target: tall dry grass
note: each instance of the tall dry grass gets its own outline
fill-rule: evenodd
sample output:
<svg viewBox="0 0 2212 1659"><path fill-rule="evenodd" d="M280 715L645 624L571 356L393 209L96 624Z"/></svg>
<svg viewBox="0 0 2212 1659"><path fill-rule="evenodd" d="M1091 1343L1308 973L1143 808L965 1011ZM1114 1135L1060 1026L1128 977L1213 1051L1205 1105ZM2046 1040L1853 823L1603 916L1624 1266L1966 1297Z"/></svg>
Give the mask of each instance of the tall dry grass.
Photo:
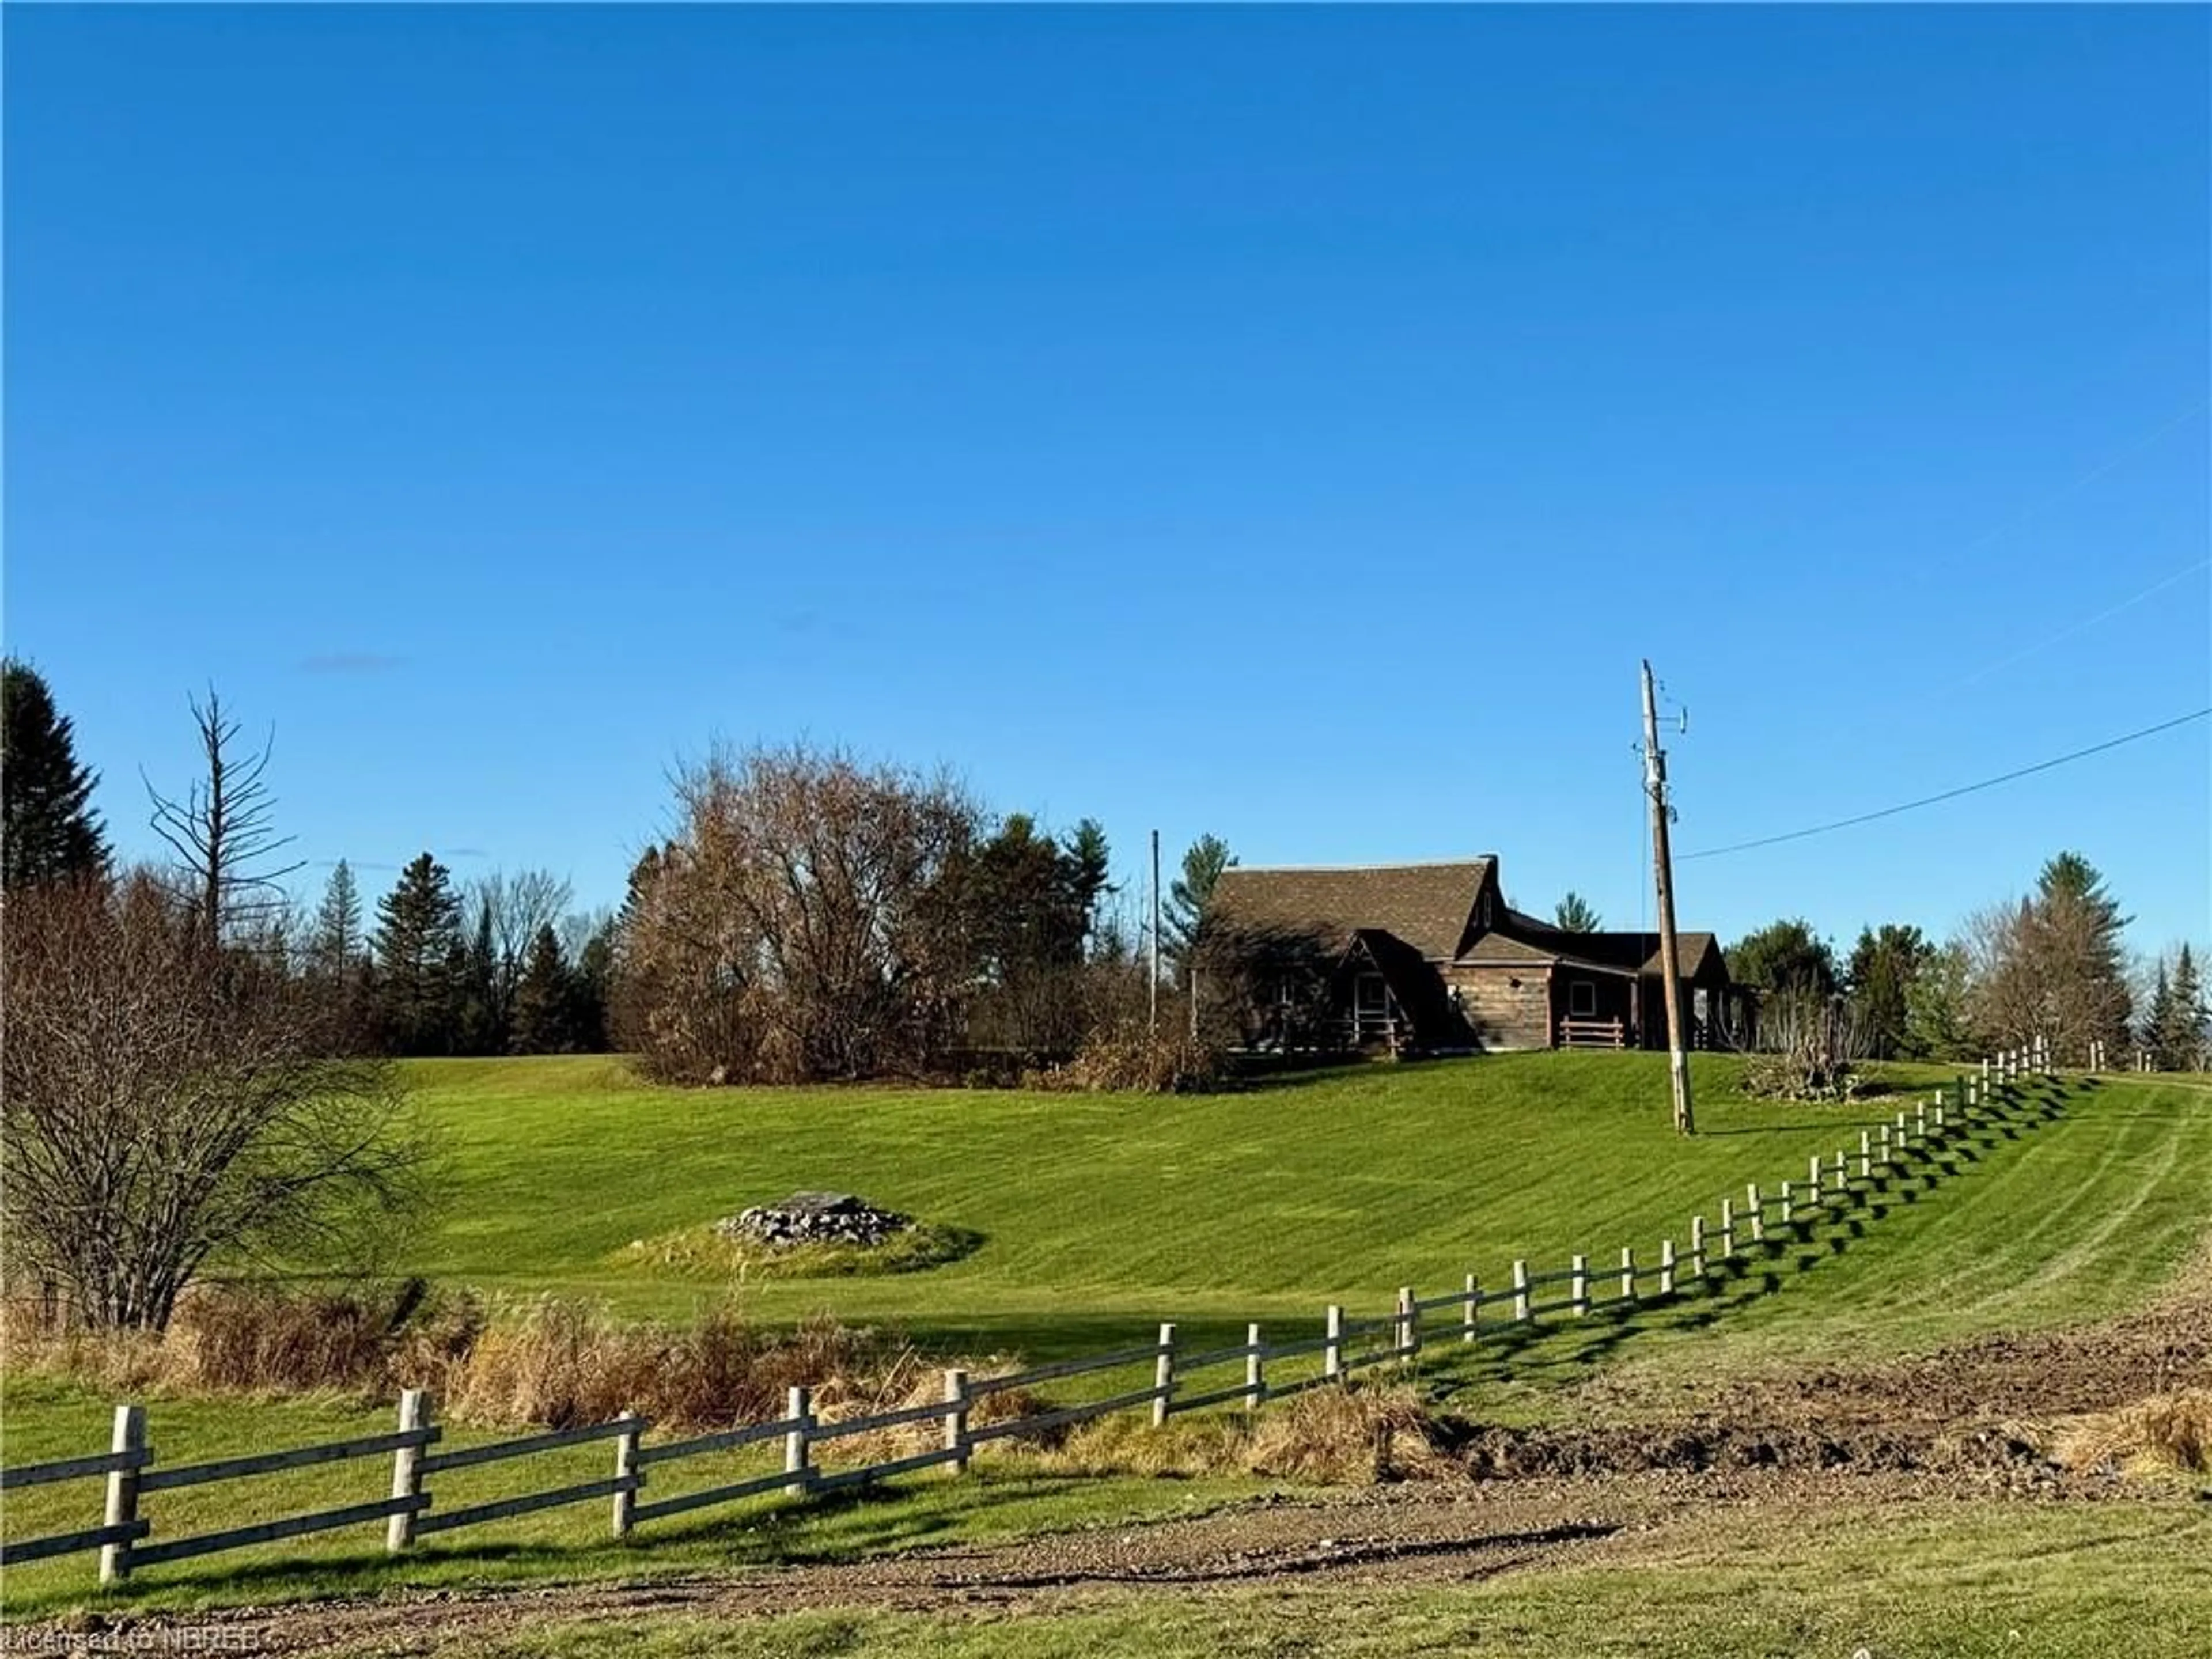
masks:
<svg viewBox="0 0 2212 1659"><path fill-rule="evenodd" d="M2049 1455L2062 1466L2075 1469L2107 1468L2123 1470L2172 1470L2199 1474L2212 1473L2212 1389L2191 1388L2172 1393L2149 1395L2112 1411L2073 1419L2057 1426L2050 1437Z"/></svg>

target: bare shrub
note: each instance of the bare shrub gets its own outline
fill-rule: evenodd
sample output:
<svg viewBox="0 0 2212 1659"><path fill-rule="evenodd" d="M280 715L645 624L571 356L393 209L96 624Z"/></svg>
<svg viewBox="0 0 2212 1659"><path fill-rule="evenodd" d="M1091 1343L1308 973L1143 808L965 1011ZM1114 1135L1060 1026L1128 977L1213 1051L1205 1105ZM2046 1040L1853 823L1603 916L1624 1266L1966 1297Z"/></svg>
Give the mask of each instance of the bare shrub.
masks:
<svg viewBox="0 0 2212 1659"><path fill-rule="evenodd" d="M103 1328L162 1328L192 1279L216 1261L363 1261L424 1206L431 1146L406 1107L396 1071L379 1060L326 1058L317 998L270 952L209 935L203 895L182 896L143 872L113 884L91 879L39 886L9 895L1 955L8 1026L0 1055L0 1176L5 1178L10 1276L49 1286L76 1320Z"/></svg>
<svg viewBox="0 0 2212 1659"><path fill-rule="evenodd" d="M1775 994L1760 1007L1759 1027L1763 1051L1749 1056L1741 1086L1745 1093L1759 1098L1798 1101L1845 1101L1856 1097L1864 1083L1862 1064L1871 1054L1875 1040L1863 1010L1844 999L1787 990Z"/></svg>
<svg viewBox="0 0 2212 1659"><path fill-rule="evenodd" d="M1067 1064L1027 1073L1024 1086L1044 1090L1165 1094L1202 1092L1220 1088L1230 1076L1225 1055L1217 1047L1193 1038L1181 1028L1153 1032L1139 1023L1123 1023L1092 1032Z"/></svg>

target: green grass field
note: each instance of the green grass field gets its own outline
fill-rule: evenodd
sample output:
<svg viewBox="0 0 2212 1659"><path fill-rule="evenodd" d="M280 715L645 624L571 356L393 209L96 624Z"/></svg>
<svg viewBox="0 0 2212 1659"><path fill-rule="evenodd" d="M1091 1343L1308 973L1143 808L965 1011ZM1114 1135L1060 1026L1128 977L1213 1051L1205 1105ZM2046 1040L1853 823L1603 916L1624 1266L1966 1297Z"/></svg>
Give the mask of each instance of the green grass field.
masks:
<svg viewBox="0 0 2212 1659"><path fill-rule="evenodd" d="M1601 1261L1630 1240L1648 1249L1750 1180L1802 1179L1808 1154L1850 1145L1911 1095L1842 1108L1778 1107L1741 1098L1732 1060L1698 1057L1700 1135L1685 1142L1668 1128L1663 1061L1652 1054L1538 1054L1319 1074L1232 1095L1170 1098L859 1089L688 1091L642 1086L610 1059L429 1062L411 1068L422 1104L447 1134L454 1173L448 1212L410 1265L428 1276L520 1295L551 1290L598 1298L636 1315L682 1316L712 1291L694 1278L624 1267L622 1247L805 1188L843 1189L984 1239L967 1259L916 1275L750 1282L742 1294L757 1317L781 1322L825 1309L852 1322L891 1322L942 1346L1016 1348L1038 1358L1114 1344L1165 1317L1231 1328L1246 1320L1316 1322L1328 1301L1380 1311L1400 1284L1442 1290L1471 1270L1499 1282L1516 1255L1557 1265L1578 1249ZM1990 1170L2028 1161L2036 1173L1983 1208L1974 1232L2058 1173L2093 1207L2148 1176L2162 1194L2207 1168L2202 1121L2130 1123L2084 1109L2097 1130L1997 1153ZM2187 1246L2189 1224L2154 1196L2119 1231L2145 1249L2112 1263L2127 1273L2115 1300L2163 1273ZM2045 1214L2040 1196L2030 1218L2052 1271L2047 1311L2062 1316L2075 1306L2059 1240L2079 1245L2100 1227ZM1992 1285L2016 1276L1993 1261Z"/></svg>
<svg viewBox="0 0 2212 1659"><path fill-rule="evenodd" d="M1802 1179L1808 1154L1850 1146L1942 1073L1899 1073L1899 1092L1852 1107L1769 1106L1735 1095L1732 1061L1698 1058L1700 1135L1685 1142L1668 1127L1663 1058L1638 1054L1537 1054L1316 1075L1231 1096L1165 1099L868 1090L684 1091L642 1086L606 1059L426 1063L410 1069L424 1106L445 1132L453 1184L448 1209L407 1265L433 1277L520 1297L548 1291L599 1298L636 1316L683 1316L705 1294L698 1281L621 1267L621 1246L804 1188L840 1188L985 1239L974 1255L919 1274L757 1282L742 1291L751 1312L773 1322L823 1310L952 1350L1013 1349L1032 1360L1127 1344L1173 1317L1192 1343L1236 1342L1250 1318L1283 1336L1315 1330L1326 1302L1381 1314L1398 1284L1440 1291L1472 1270L1498 1284L1515 1255L1549 1267L1581 1249L1600 1271L1631 1241L1644 1257L1749 1180ZM1940 1182L1901 1182L1814 1239L1778 1245L1710 1295L1671 1309L1567 1324L1537 1340L1437 1346L1431 1375L1462 1413L1498 1418L1544 1415L1599 1365L1664 1377L1894 1350L1995 1328L2076 1322L2142 1304L2201 1247L2212 1179L2212 1092L2178 1082L2113 1080L2030 1096L2054 1113L1980 1138ZM978 1480L914 1480L903 1493L782 1516L768 1502L659 1527L650 1557L608 1547L600 1504L501 1524L394 1569L378 1557L369 1530L156 1570L134 1595L186 1602L386 1583L669 1568L964 1538L1217 1501L1259 1484L1066 1480L1009 1465ZM389 1427L388 1403L149 1400L157 1454L171 1464ZM3 1457L11 1466L103 1449L112 1401L73 1383L8 1378ZM447 1506L605 1473L605 1446L474 1472L439 1501ZM158 1495L161 1536L270 1513L273 1501L228 1484ZM27 1492L8 1504L9 1536L93 1523L97 1482ZM288 1511L378 1496L379 1463L273 1477ZM89 1557L9 1573L9 1613L84 1599Z"/></svg>

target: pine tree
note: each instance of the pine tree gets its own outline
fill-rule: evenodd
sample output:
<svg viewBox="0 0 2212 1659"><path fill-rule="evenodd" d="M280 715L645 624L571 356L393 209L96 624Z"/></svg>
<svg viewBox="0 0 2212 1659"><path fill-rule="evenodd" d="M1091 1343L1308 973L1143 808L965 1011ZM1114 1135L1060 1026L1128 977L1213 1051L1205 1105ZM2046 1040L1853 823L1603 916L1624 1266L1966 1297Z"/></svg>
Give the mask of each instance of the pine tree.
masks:
<svg viewBox="0 0 2212 1659"><path fill-rule="evenodd" d="M2158 992L2165 1006L2154 1000L2150 1019L2153 1054L2160 1069L2202 1070L2205 1060L2207 1012L2201 976L2191 946L2185 943L2178 952L2170 981L2161 963Z"/></svg>
<svg viewBox="0 0 2212 1659"><path fill-rule="evenodd" d="M2019 1040L2039 1034L2052 1042L2063 1062L2084 1060L2092 1040L2115 1050L2126 1042L2132 1000L2127 986L2122 934L2128 922L2096 868L2080 854L2069 851L2055 855L2044 867L2020 938L2033 1006L2024 1011L2030 1029L2005 1033Z"/></svg>
<svg viewBox="0 0 2212 1659"><path fill-rule="evenodd" d="M1095 949L1102 922L1100 908L1105 899L1117 890L1109 879L1110 850L1105 830L1094 818L1080 820L1063 847L1066 877L1081 925L1086 951Z"/></svg>
<svg viewBox="0 0 2212 1659"><path fill-rule="evenodd" d="M458 964L465 958L459 928L459 906L447 868L425 851L406 866L393 890L380 902L375 946L377 1015L388 1048L399 1054L417 1054L451 1053L458 1033Z"/></svg>
<svg viewBox="0 0 2212 1659"><path fill-rule="evenodd" d="M1601 921L1598 914L1585 898L1577 892L1571 890L1559 902L1555 908L1554 925L1562 931L1579 933L1596 932L1601 927Z"/></svg>
<svg viewBox="0 0 2212 1659"><path fill-rule="evenodd" d="M1886 924L1879 929L1863 928L1848 961L1844 981L1870 1040L1875 1058L1892 1058L1902 1051L1906 1042L1911 985L1934 951L1917 926Z"/></svg>
<svg viewBox="0 0 2212 1659"><path fill-rule="evenodd" d="M9 889L46 879L103 873L111 856L99 817L88 803L99 776L75 757L72 720L58 714L46 681L36 670L11 658L0 664L0 878Z"/></svg>
<svg viewBox="0 0 2212 1659"><path fill-rule="evenodd" d="M492 907L489 900L481 900L475 929L458 963L456 1052L481 1055L506 1052L507 1040L501 992L501 975Z"/></svg>
<svg viewBox="0 0 2212 1659"><path fill-rule="evenodd" d="M356 1052L368 1036L367 961L360 895L349 863L342 858L333 867L314 917L307 945L307 969L330 1021L330 1041L338 1052Z"/></svg>
<svg viewBox="0 0 2212 1659"><path fill-rule="evenodd" d="M533 936L516 991L509 1046L511 1052L526 1054L568 1052L580 1046L574 1024L580 991L551 926L544 925Z"/></svg>
<svg viewBox="0 0 2212 1659"><path fill-rule="evenodd" d="M1237 862L1224 841L1211 834L1202 835L1188 848L1182 861L1181 872L1170 884L1163 916L1164 949L1179 963L1187 963L1197 953L1213 891L1222 872Z"/></svg>

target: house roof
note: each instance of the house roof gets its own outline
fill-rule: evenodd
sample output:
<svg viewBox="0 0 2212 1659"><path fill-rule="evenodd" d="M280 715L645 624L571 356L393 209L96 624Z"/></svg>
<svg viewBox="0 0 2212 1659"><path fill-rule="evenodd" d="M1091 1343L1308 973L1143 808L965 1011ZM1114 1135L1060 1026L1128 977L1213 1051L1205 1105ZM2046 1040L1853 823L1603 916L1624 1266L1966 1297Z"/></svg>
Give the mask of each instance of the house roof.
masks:
<svg viewBox="0 0 2212 1659"><path fill-rule="evenodd" d="M1546 956L1615 969L1657 975L1662 972L1658 934L1650 932L1568 932L1519 912L1508 910L1503 926L1515 936L1510 942L1535 949ZM1710 932L1677 932L1680 970L1685 978L1695 978L1704 967L1708 957L1720 954L1716 936ZM1499 936L1492 933L1476 942L1462 960L1486 960L1481 952ZM1503 955L1487 959L1507 960Z"/></svg>
<svg viewBox="0 0 2212 1659"><path fill-rule="evenodd" d="M1223 872L1213 891L1213 913L1231 928L1311 933L1340 946L1363 928L1385 931L1431 960L1449 960L1459 949L1478 895L1495 864L1493 856L1453 861L1346 866L1231 867Z"/></svg>

